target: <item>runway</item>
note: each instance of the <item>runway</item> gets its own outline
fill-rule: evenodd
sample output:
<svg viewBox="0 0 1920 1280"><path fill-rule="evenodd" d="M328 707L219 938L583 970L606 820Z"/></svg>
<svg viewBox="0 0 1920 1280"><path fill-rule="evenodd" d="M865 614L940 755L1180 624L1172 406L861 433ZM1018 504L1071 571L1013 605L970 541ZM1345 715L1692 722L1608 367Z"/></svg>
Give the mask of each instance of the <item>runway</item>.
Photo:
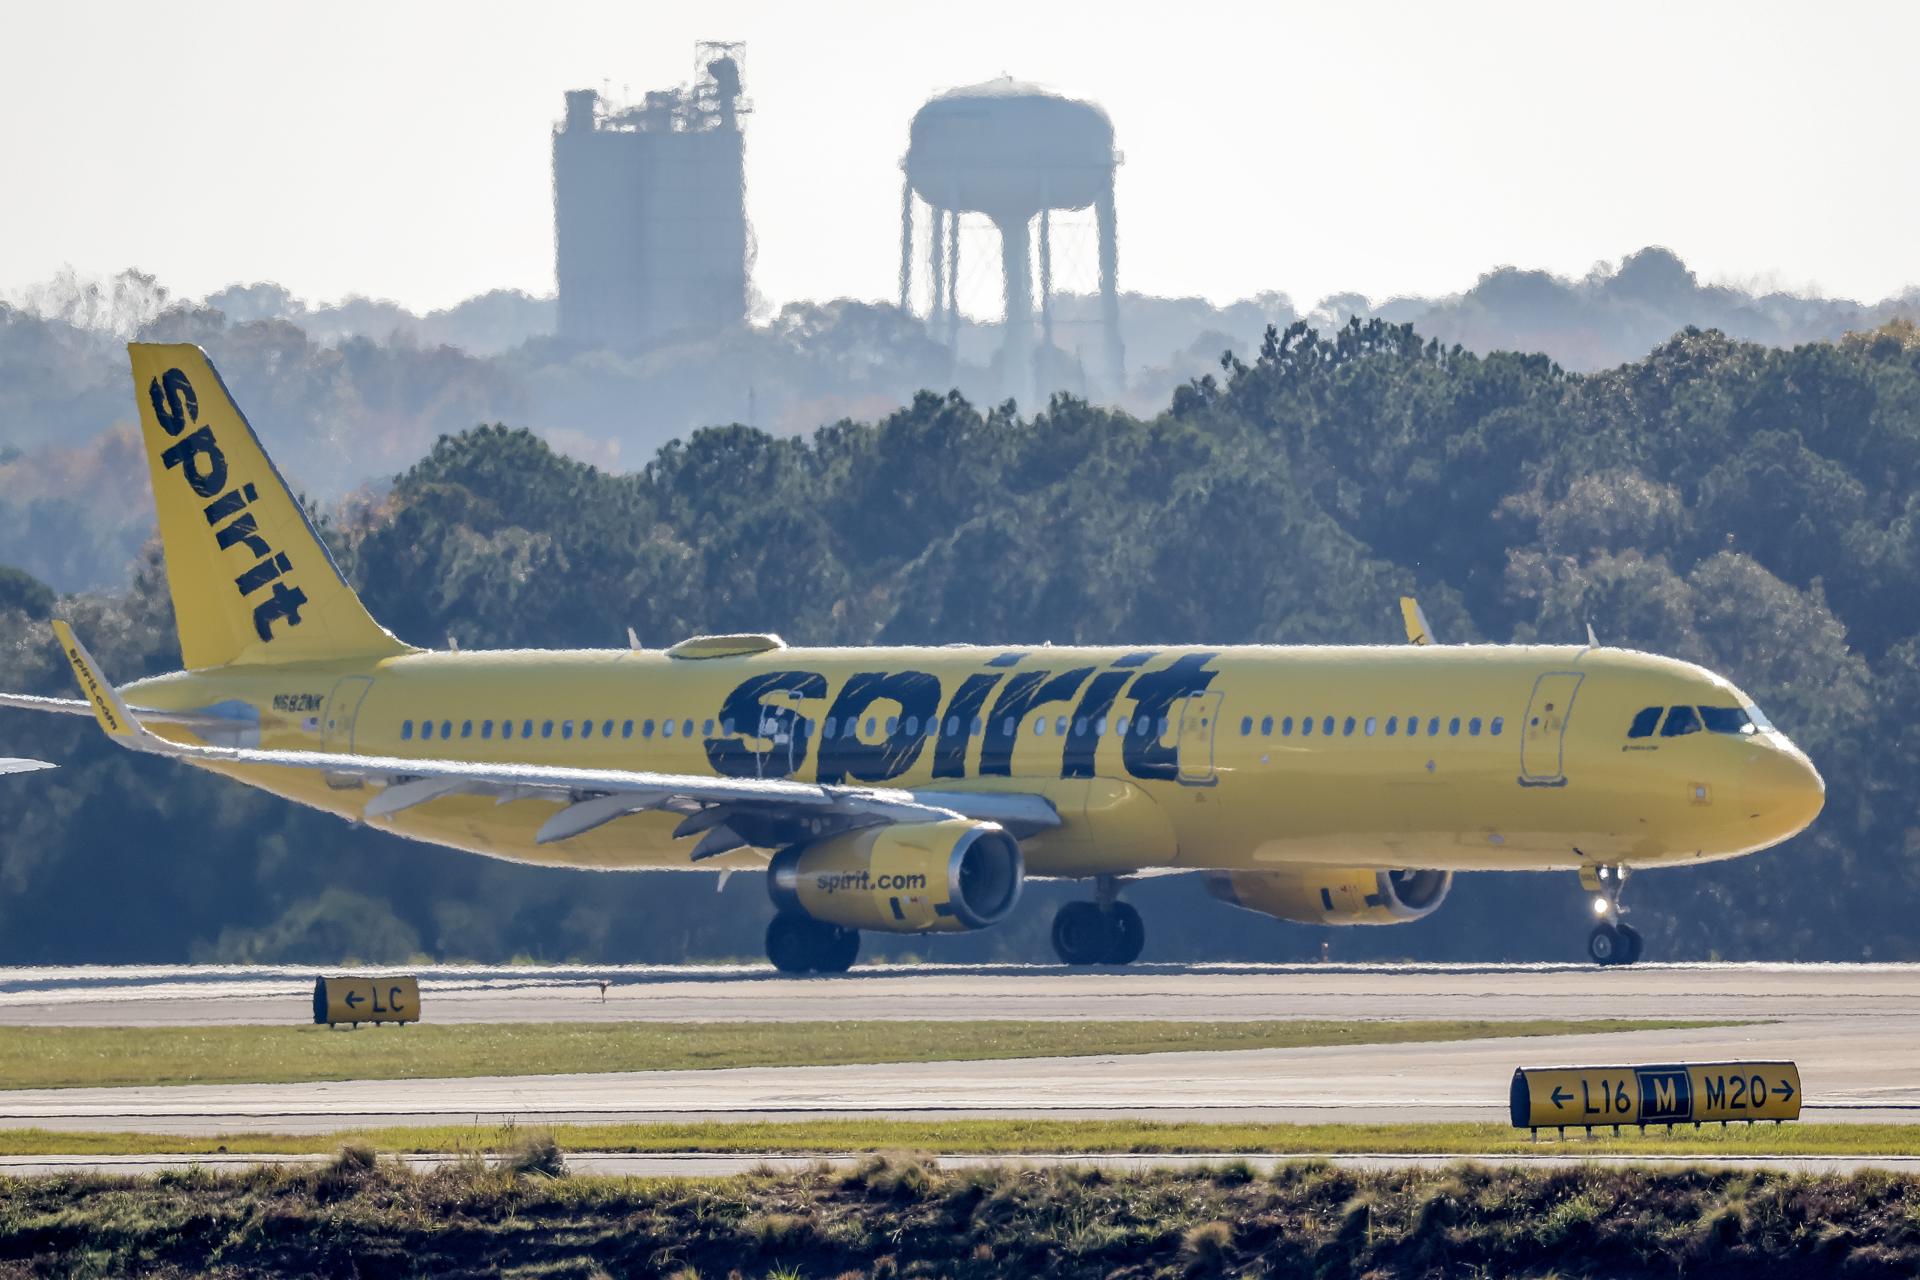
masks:
<svg viewBox="0 0 1920 1280"><path fill-rule="evenodd" d="M181 1132L318 1132L379 1124L608 1122L625 1120L1036 1115L1287 1121L1504 1120L1508 1080L1515 1065L1784 1057L1800 1062L1809 1120L1920 1122L1920 968L1889 965L1675 965L1606 970L1569 966L1218 966L1076 972L1045 966L872 968L837 979L787 980L756 966L736 969L422 969L427 1019L552 1021L564 1017L645 1021L919 1018L1218 1018L1457 1019L1639 1017L1760 1019L1744 1027L1421 1044L880 1065L148 1088L0 1090L0 1126ZM311 970L0 970L0 1023L40 1025L124 1014L139 1025L247 1020L306 1021ZM612 983L602 1005L598 978Z"/></svg>

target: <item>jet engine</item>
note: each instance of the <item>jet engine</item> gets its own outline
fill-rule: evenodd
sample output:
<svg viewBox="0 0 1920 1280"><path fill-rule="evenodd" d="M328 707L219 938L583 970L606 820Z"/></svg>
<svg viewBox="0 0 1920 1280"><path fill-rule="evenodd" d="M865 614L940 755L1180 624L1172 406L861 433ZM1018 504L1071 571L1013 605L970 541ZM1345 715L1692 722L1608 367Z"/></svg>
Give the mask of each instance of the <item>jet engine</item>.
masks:
<svg viewBox="0 0 1920 1280"><path fill-rule="evenodd" d="M780 851L769 864L768 887L777 908L847 928L899 933L958 932L996 924L1012 910L1024 886L1024 866L1018 842L997 824L960 819L935 822L869 826Z"/></svg>
<svg viewBox="0 0 1920 1280"><path fill-rule="evenodd" d="M1421 919L1439 907L1451 887L1451 871L1419 870L1378 871L1370 869L1307 866L1282 870L1211 872L1205 878L1211 896L1236 906L1284 920L1310 924L1395 924Z"/></svg>

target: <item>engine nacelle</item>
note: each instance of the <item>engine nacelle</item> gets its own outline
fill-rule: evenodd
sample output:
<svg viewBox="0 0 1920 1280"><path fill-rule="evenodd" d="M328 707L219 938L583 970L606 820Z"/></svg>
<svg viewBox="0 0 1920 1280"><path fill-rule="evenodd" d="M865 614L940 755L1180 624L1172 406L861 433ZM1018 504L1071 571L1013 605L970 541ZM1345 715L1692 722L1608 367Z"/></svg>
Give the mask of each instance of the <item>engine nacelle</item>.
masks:
<svg viewBox="0 0 1920 1280"><path fill-rule="evenodd" d="M1396 924L1421 919L1440 907L1451 886L1451 871L1417 870L1376 871L1371 869L1306 866L1297 869L1211 872L1205 878L1211 896L1236 906L1284 920L1310 924Z"/></svg>
<svg viewBox="0 0 1920 1280"><path fill-rule="evenodd" d="M870 826L778 852L769 865L768 888L777 907L849 928L900 933L967 931L995 924L1013 910L1024 885L1024 866L1018 842L997 824L953 819L939 822Z"/></svg>

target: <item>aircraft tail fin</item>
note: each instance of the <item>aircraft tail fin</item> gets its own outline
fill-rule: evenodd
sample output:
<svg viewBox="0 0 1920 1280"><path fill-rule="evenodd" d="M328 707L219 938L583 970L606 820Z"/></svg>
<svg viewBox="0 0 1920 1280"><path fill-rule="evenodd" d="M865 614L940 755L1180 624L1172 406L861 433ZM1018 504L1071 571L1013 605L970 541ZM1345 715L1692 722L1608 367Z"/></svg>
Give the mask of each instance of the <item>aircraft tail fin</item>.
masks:
<svg viewBox="0 0 1920 1280"><path fill-rule="evenodd" d="M1414 597L1403 596L1398 599L1409 644L1426 645L1434 643L1431 629L1423 610Z"/></svg>
<svg viewBox="0 0 1920 1280"><path fill-rule="evenodd" d="M203 350L193 344L129 344L134 383L184 665L190 669L237 663L280 663L394 655L412 651L375 621L350 587Z"/></svg>

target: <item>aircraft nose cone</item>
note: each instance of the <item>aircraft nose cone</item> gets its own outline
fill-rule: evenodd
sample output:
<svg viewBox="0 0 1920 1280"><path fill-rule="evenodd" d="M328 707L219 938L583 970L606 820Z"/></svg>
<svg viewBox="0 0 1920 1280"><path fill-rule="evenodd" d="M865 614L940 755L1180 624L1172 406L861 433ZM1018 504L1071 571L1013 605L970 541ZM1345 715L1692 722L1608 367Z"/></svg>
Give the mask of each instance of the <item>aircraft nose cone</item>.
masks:
<svg viewBox="0 0 1920 1280"><path fill-rule="evenodd" d="M1825 783L1809 759L1795 747L1764 749L1748 762L1743 776L1743 789L1748 807L1768 829L1772 839L1783 840L1803 830L1813 822L1824 806Z"/></svg>

